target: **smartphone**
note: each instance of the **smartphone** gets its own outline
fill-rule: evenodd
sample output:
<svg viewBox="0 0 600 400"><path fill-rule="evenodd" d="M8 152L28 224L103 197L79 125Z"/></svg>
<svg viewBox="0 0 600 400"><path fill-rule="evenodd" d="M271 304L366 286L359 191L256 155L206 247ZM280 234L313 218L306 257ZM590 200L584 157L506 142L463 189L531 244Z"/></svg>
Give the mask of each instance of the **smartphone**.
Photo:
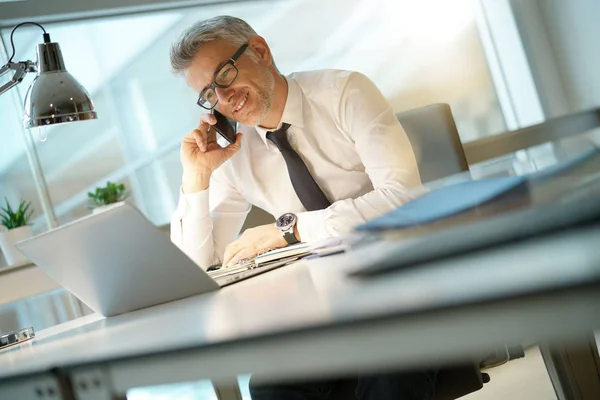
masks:
<svg viewBox="0 0 600 400"><path fill-rule="evenodd" d="M215 125L212 126L221 137L231 144L235 143L236 139L237 127L237 122L232 121L219 112L213 108L212 113L216 118L217 121Z"/></svg>
<svg viewBox="0 0 600 400"><path fill-rule="evenodd" d="M35 337L35 333L33 327L29 327L20 330L6 333L0 335L0 350L7 347L18 344L25 341L33 339Z"/></svg>

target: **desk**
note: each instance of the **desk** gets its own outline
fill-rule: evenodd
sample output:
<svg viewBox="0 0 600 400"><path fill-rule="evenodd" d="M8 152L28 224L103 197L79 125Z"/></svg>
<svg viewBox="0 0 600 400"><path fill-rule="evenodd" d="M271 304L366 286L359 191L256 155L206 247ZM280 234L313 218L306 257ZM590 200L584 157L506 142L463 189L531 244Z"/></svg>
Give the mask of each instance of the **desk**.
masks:
<svg viewBox="0 0 600 400"><path fill-rule="evenodd" d="M210 378L218 382L249 371L276 379L320 376L389 366L404 367L454 361L469 355L482 354L499 344L537 341L578 340L600 326L600 264L599 229L584 229L533 242L437 262L416 270L403 271L363 282L346 278L344 271L361 261L351 254L301 262L234 285L217 292L201 295L107 319L89 316L41 332L36 340L0 353L0 399L35 399L37 390L52 388L56 394L64 382L74 382L75 398L86 399L108 391L122 393L132 387ZM480 268L483 261L487 266L484 274ZM518 260L536 260L524 263Z"/></svg>
<svg viewBox="0 0 600 400"><path fill-rule="evenodd" d="M455 362L482 355L502 344L533 343L576 343L587 341L591 332L600 328L600 232L598 224L520 242L430 262L419 267L368 279L349 278L345 272L365 263L359 252L300 262L213 292L106 319L93 314L41 332L34 341L0 352L0 399L39 399L39 393L59 399L114 399L113 394L124 394L128 388L210 378L217 383L229 381L236 375L250 373L276 380L322 377L389 367L408 368Z"/></svg>

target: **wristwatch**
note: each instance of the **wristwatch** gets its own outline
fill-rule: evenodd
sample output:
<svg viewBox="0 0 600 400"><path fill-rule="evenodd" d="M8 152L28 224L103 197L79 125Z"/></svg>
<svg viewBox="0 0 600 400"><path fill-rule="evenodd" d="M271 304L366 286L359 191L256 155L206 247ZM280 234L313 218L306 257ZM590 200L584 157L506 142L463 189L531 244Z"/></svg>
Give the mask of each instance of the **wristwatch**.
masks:
<svg viewBox="0 0 600 400"><path fill-rule="evenodd" d="M297 222L297 218L295 214L291 213L286 213L277 218L275 225L282 234L284 238L290 245L293 244L299 243L294 233L294 228Z"/></svg>

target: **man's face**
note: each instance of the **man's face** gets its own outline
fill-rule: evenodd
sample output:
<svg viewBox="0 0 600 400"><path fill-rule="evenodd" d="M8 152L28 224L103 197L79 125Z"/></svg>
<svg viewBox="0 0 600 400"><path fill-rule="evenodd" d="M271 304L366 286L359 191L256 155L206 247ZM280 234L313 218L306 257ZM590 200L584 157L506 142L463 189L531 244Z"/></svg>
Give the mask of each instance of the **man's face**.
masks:
<svg viewBox="0 0 600 400"><path fill-rule="evenodd" d="M260 125L266 116L271 105L275 81L267 63L261 62L259 56L255 56L250 45L246 50L237 60L235 64L239 72L237 77L229 87L225 88L216 87L215 91L218 99L217 110L227 117L250 126ZM216 40L205 44L199 50L192 63L185 72L186 82L199 93L210 85L220 67L232 57L239 47L228 41Z"/></svg>

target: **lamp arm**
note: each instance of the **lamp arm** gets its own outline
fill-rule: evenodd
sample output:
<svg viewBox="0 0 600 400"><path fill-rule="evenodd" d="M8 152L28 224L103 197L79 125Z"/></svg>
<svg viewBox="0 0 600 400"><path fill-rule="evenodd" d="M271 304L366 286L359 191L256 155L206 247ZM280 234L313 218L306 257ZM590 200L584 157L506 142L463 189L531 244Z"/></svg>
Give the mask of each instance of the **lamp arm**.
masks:
<svg viewBox="0 0 600 400"><path fill-rule="evenodd" d="M26 73L31 72L37 72L36 64L29 60L22 62L9 62L0 68L0 77L9 72L10 70L15 72L11 80L6 83L0 87L0 95L7 91L18 84L22 81Z"/></svg>
<svg viewBox="0 0 600 400"><path fill-rule="evenodd" d="M15 48L13 38L15 31L20 27L26 25L34 25L43 30L44 43L50 43L50 36L43 27L42 25L34 22L24 22L15 26L11 32L10 36L10 40L12 51L12 53L8 61L9 62L0 68L0 77L12 70L16 71L11 80L0 87L0 95L20 83L27 72L37 72L37 68L35 63L31 61L17 62L12 62L13 58L15 55Z"/></svg>

